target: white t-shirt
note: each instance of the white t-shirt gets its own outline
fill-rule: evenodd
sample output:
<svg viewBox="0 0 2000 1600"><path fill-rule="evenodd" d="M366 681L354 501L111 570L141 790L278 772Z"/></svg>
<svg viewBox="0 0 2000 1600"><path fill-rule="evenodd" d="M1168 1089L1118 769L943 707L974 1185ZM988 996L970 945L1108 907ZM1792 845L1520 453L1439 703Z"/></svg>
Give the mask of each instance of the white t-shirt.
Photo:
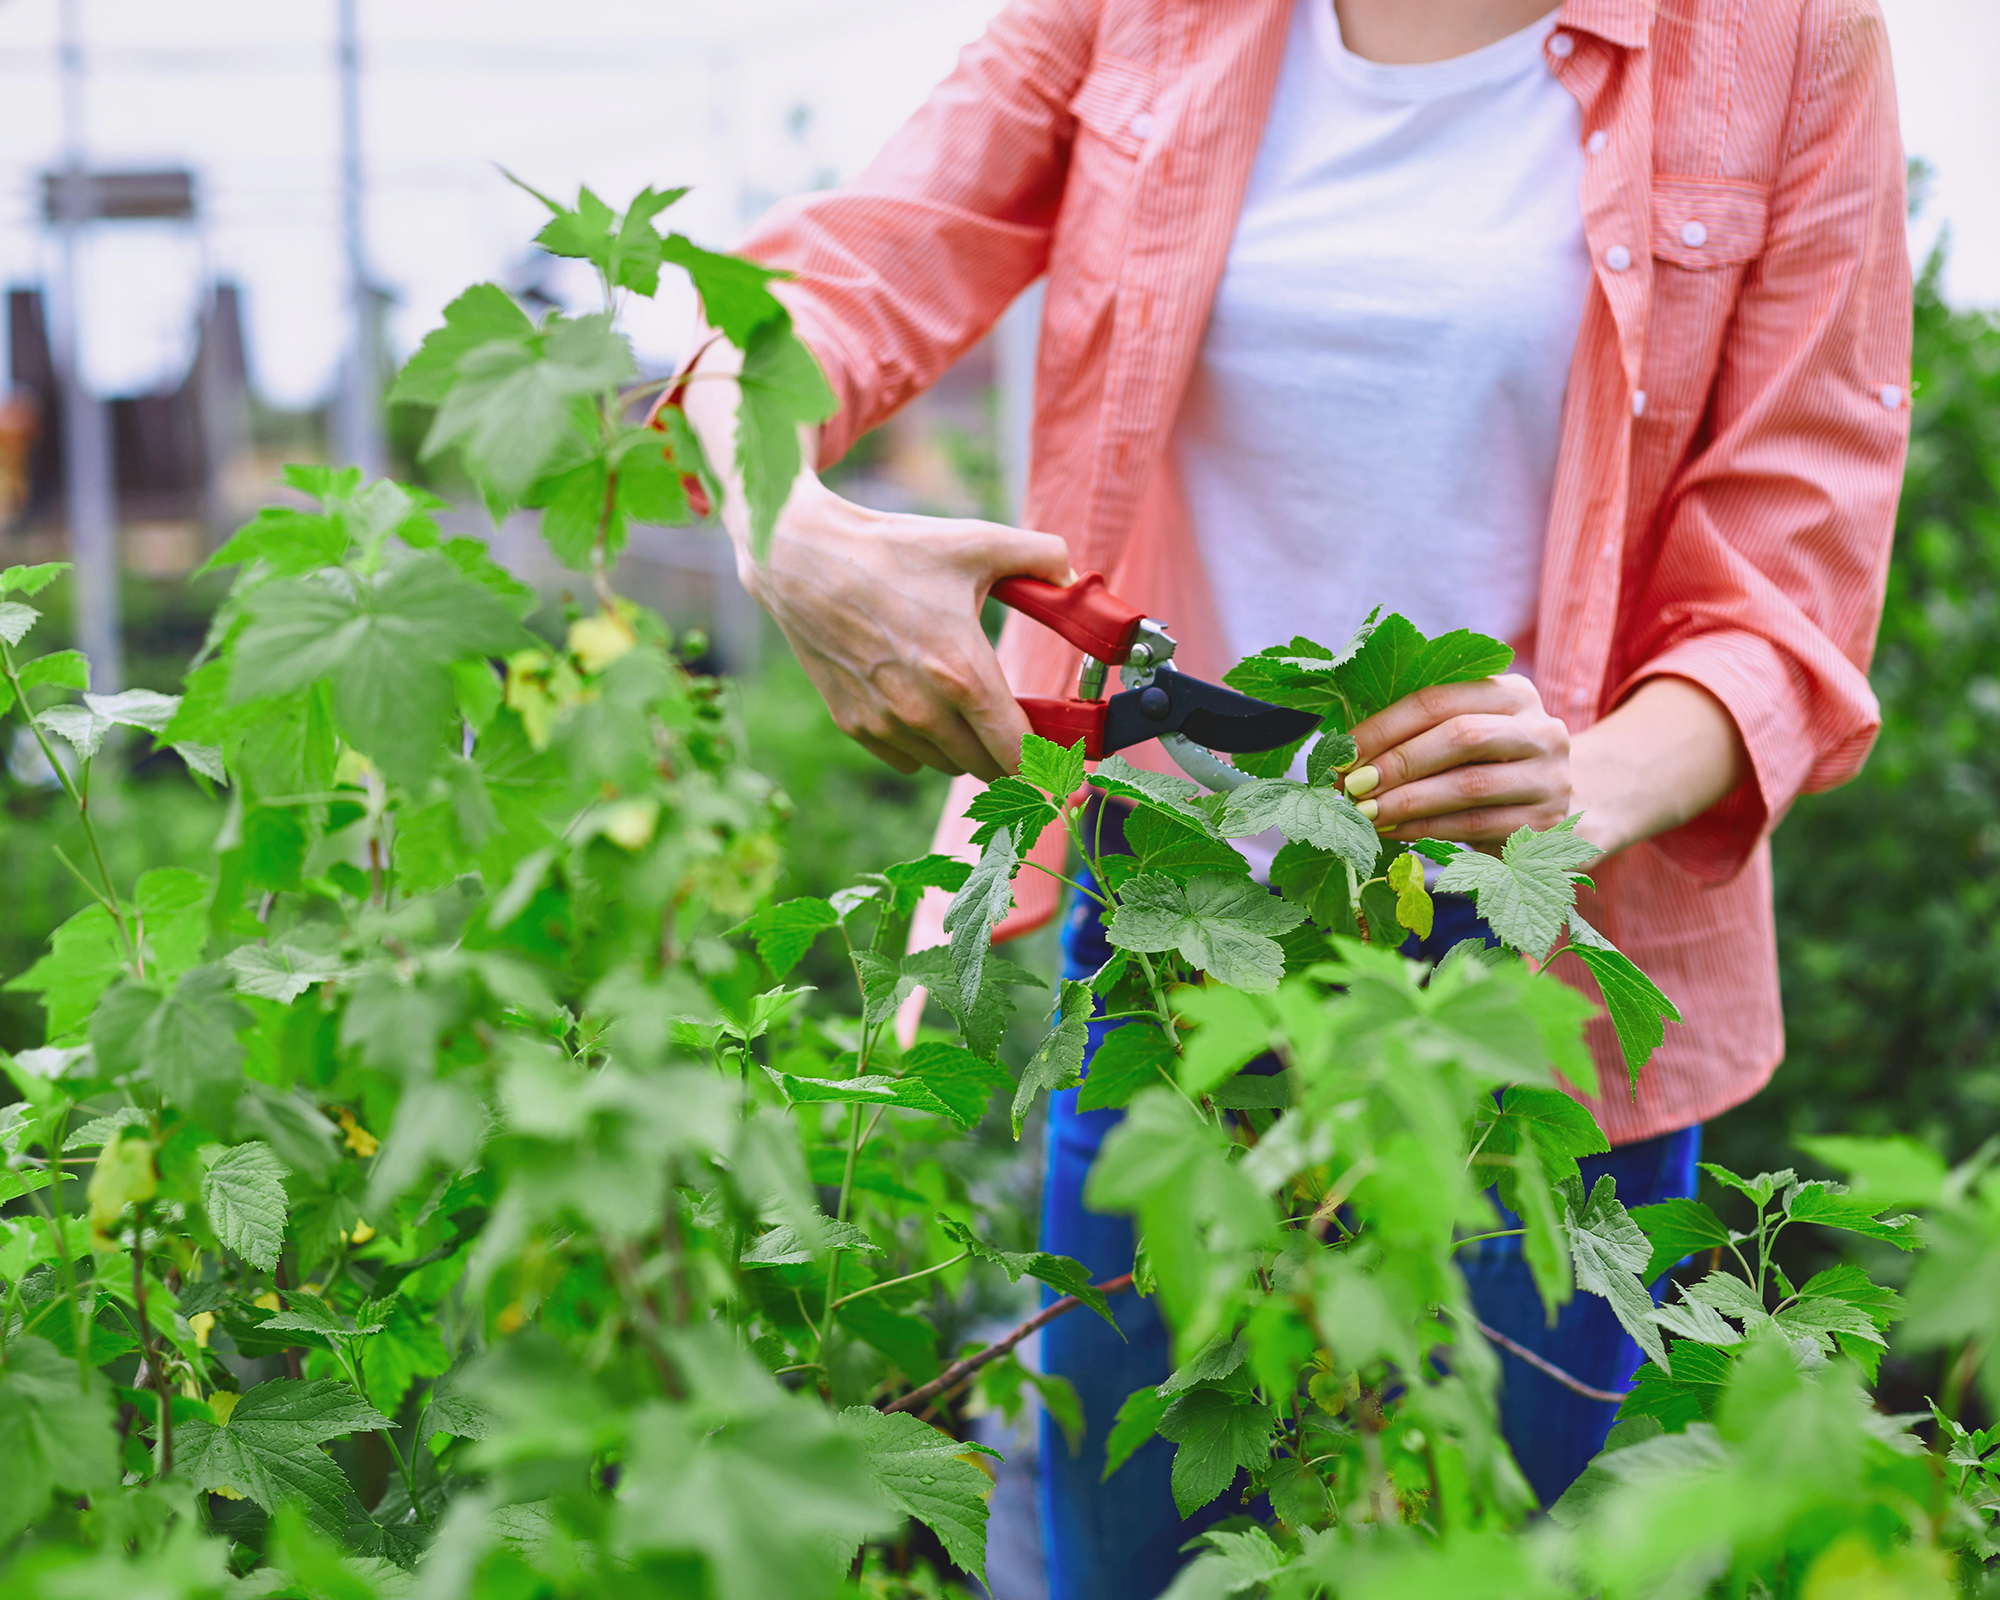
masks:
<svg viewBox="0 0 2000 1600"><path fill-rule="evenodd" d="M1331 0L1298 0L1269 118L1173 442L1176 461L1229 646L1242 655L1301 634L1337 647L1377 602L1404 613L1427 635L1467 626L1523 646L1531 638L1565 388L1590 272L1581 214L1580 110L1542 55L1555 16L1462 58L1421 65L1372 64L1345 49Z"/></svg>

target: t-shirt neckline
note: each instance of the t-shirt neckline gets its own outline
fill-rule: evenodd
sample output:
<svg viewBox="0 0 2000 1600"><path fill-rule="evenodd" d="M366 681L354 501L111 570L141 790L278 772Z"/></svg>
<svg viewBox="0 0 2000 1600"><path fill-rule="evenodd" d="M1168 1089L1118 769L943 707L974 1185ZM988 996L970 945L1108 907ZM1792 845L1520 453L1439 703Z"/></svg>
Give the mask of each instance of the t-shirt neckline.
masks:
<svg viewBox="0 0 2000 1600"><path fill-rule="evenodd" d="M1516 75L1531 63L1541 63L1546 39L1554 31L1560 11L1559 6L1525 28L1466 54L1436 62L1408 64L1377 63L1356 55L1343 41L1333 0L1300 0L1312 14L1314 35L1325 60L1335 74L1355 88L1381 98L1417 102L1431 100L1496 83Z"/></svg>

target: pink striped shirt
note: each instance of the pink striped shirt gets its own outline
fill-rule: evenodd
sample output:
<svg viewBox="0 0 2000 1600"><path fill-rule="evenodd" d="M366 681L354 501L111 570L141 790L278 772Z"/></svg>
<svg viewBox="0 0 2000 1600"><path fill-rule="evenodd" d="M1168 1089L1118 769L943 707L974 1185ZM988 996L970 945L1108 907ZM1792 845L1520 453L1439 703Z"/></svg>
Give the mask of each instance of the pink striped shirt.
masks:
<svg viewBox="0 0 2000 1600"><path fill-rule="evenodd" d="M1699 819L1602 863L1581 909L1673 997L1685 1018L1647 1068L1635 1104L1616 1088L1591 1105L1614 1142L1629 1142L1708 1118L1755 1093L1783 1050L1767 836L1799 793L1837 785L1859 769L1880 724L1867 680L1906 445L1911 297L1901 150L1884 25L1873 0L1565 0L1549 63L1580 103L1586 155L1581 207L1595 270L1570 374L1532 655L1545 704L1576 732L1652 676L1681 675L1714 693L1742 730L1753 774ZM797 274L784 292L842 403L821 445L829 462L947 368L1036 276L1047 276L1025 524L1065 536L1079 570L1102 569L1119 592L1173 623L1188 671L1219 674L1219 629L1165 448L1222 269L1281 58L1292 0L1014 0L854 185L781 204L748 241L749 253ZM1060 696L1074 687L1077 653L1037 624L1011 617L1000 653L1017 692ZM1055 909L1052 881L1024 873L1007 934L1038 924ZM1590 1040L1607 1085L1625 1081L1614 1037L1600 1018ZM971 780L957 782L939 847L962 848ZM1589 976L1565 957L1561 976L1594 994Z"/></svg>

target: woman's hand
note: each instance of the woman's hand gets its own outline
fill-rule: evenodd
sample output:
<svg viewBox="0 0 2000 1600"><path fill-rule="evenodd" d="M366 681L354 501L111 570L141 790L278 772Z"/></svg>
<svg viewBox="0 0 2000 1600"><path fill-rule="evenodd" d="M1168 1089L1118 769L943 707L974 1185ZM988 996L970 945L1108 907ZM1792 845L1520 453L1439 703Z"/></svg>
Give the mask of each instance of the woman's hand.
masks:
<svg viewBox="0 0 2000 1600"><path fill-rule="evenodd" d="M685 411L723 488L722 519L735 547L740 581L775 619L841 730L904 774L925 766L990 780L1016 770L1028 724L980 624L980 609L994 581L1023 574L1066 585L1073 577L1066 543L1059 537L977 521L882 513L846 501L823 486L809 465L801 468L762 561L751 555L750 517L735 459L740 353L725 340L710 338L686 387ZM804 462L816 457L817 430L800 430Z"/></svg>
<svg viewBox="0 0 2000 1600"><path fill-rule="evenodd" d="M1066 543L1058 537L977 521L882 513L852 504L803 477L779 522L765 561L757 564L740 545L737 565L742 582L778 624L841 730L905 774L924 766L991 779L1017 769L1023 736L1031 730L980 624L980 607L995 580L1022 573L1065 584L1073 577Z"/></svg>
<svg viewBox="0 0 2000 1600"><path fill-rule="evenodd" d="M1345 778L1346 790L1385 838L1407 841L1430 837L1494 849L1522 825L1541 830L1559 823L1576 808L1572 787L1570 734L1563 723L1544 709L1538 691L1528 678L1513 674L1436 687L1407 696L1354 728L1358 759Z"/></svg>
<svg viewBox="0 0 2000 1600"><path fill-rule="evenodd" d="M1533 684L1517 674L1418 691L1356 727L1357 762L1345 779L1347 790L1385 837L1406 842L1429 836L1494 850L1521 825L1543 830L1580 811L1579 834L1609 854L1688 822L1724 799L1755 774L1731 713L1710 692L1690 680L1669 676L1647 679L1607 716L1572 738L1563 723L1546 711Z"/></svg>

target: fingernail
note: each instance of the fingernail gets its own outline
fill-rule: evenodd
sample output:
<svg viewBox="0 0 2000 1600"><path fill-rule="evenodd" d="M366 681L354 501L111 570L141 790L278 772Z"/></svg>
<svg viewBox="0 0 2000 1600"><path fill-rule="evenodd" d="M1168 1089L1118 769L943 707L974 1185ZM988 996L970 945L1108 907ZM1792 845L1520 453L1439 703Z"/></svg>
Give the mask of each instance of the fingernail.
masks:
<svg viewBox="0 0 2000 1600"><path fill-rule="evenodd" d="M1378 812L1378 802L1373 799L1364 799L1356 803L1356 808L1364 818L1374 822Z"/></svg>
<svg viewBox="0 0 2000 1600"><path fill-rule="evenodd" d="M1380 835L1387 835L1394 832L1397 825L1393 823L1377 823L1374 830Z"/></svg>
<svg viewBox="0 0 2000 1600"><path fill-rule="evenodd" d="M1378 786L1380 779L1379 769L1372 763L1357 768L1346 777L1344 787L1349 796L1357 799L1370 793Z"/></svg>

